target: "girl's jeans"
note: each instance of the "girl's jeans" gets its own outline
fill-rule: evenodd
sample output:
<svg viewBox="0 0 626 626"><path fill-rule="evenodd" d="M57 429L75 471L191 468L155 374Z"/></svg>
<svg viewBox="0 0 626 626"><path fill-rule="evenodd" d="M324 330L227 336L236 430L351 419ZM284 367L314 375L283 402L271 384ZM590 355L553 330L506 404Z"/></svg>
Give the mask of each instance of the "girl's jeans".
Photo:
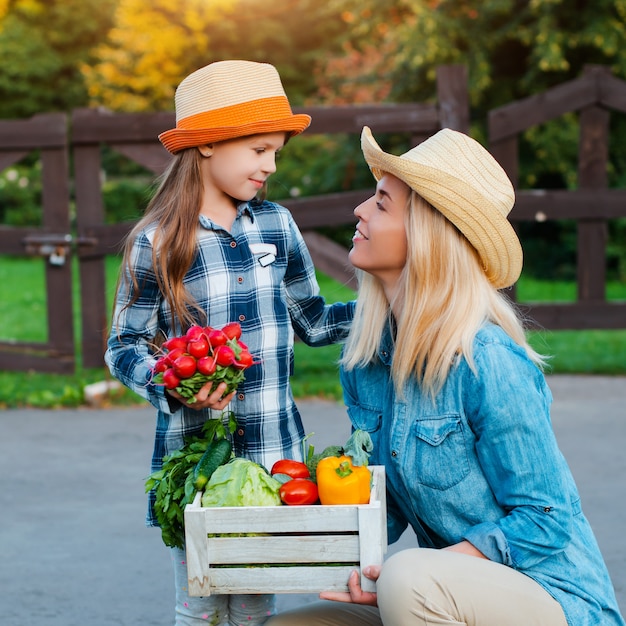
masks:
<svg viewBox="0 0 626 626"><path fill-rule="evenodd" d="M177 548L171 548L171 554L173 563L176 594L175 621L176 626L259 626L265 623L269 616L275 612L275 597L271 595L213 595L205 597L193 597L188 595L187 569L185 551Z"/></svg>
<svg viewBox="0 0 626 626"><path fill-rule="evenodd" d="M537 583L527 576L506 566L486 560L449 551L417 548L403 551L390 557L385 563L377 585L379 608L361 605L332 602L321 602L308 605L298 610L277 615L267 622L266 626L423 626L430 625L485 626L568 626L560 605Z"/></svg>

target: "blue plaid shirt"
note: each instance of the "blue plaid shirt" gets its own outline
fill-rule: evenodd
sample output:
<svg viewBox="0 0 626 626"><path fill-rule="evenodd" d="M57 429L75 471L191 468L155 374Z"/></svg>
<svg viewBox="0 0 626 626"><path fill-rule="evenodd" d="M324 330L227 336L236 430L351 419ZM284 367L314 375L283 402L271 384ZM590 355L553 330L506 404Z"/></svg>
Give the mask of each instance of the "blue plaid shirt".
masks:
<svg viewBox="0 0 626 626"><path fill-rule="evenodd" d="M280 457L299 458L304 431L300 416L292 396L289 380L293 370L294 330L307 345L320 346L341 341L347 336L354 309L354 303L326 305L319 291L313 263L297 226L287 208L267 201L240 204L230 233L203 216L199 220L197 254L184 280L185 287L208 316L206 323L217 328L236 320L242 325L242 339L260 364L251 366L228 409L234 412L238 425L233 441L235 454L269 466ZM221 412L188 409L166 394L163 387L151 384L152 368L156 360L150 345L158 334L168 337L180 334L181 328L171 328L168 309L157 284L152 264L152 243L155 230L154 225L140 233L134 243L131 262L142 291L133 306L122 310L134 294L128 275L122 275L105 360L113 376L155 406L158 412L151 471L161 468L163 456L183 446L185 436L198 435L207 419L220 417ZM156 525L151 505L146 523Z"/></svg>

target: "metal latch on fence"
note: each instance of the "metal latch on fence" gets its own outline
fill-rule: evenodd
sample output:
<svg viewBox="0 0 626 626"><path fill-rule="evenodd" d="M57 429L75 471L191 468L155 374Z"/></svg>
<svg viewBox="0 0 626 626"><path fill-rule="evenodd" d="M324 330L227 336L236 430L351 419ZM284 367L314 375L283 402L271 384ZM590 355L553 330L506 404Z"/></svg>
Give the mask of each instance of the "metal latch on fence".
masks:
<svg viewBox="0 0 626 626"><path fill-rule="evenodd" d="M64 265L69 254L72 246L91 246L97 243L96 238L84 237L75 237L70 234L38 234L26 236L23 240L26 249L26 253L33 256L47 257L48 261L51 265L60 266Z"/></svg>

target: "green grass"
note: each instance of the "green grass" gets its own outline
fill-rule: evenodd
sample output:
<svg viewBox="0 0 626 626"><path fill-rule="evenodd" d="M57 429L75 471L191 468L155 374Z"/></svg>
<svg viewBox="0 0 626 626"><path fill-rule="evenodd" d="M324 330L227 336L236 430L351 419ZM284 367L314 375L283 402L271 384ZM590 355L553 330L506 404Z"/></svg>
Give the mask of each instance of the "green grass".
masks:
<svg viewBox="0 0 626 626"><path fill-rule="evenodd" d="M0 340L46 342L47 331L43 261L38 259L20 259L12 257L0 257ZM529 334L531 345L541 353L551 356L548 373L626 375L626 328L622 330L550 331L534 331ZM59 375L24 372L0 371L0 408L27 406L46 408L79 406L84 403L83 390L86 384L110 378L106 368L82 369L79 356L79 364L75 375ZM341 396L337 364L340 352L340 346L312 348L298 342L295 347L295 371L291 382L296 398L319 397L339 400ZM576 299L576 285L572 283L538 281L522 277L518 286L518 296L521 302L570 302ZM353 298L355 293L324 275L319 275L320 289L329 302L344 301ZM119 261L114 256L107 260L108 299L112 301ZM626 301L626 284L617 282L606 285L609 299ZM110 398L110 403L126 405L142 401L133 393L126 389ZM80 319L77 313L74 321L77 345L80 345ZM74 296L77 312L79 292L75 285Z"/></svg>

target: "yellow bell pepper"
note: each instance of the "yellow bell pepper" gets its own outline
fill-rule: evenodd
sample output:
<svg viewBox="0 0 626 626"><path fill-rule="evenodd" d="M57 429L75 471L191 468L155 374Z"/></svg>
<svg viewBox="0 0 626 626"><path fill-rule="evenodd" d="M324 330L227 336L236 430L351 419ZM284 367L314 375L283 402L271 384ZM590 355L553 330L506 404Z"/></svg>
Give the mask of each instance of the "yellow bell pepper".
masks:
<svg viewBox="0 0 626 626"><path fill-rule="evenodd" d="M320 502L324 505L349 504L368 504L370 500L371 474L366 466L354 466L350 457L344 455L339 457L333 456L322 458L317 465L316 476Z"/></svg>

